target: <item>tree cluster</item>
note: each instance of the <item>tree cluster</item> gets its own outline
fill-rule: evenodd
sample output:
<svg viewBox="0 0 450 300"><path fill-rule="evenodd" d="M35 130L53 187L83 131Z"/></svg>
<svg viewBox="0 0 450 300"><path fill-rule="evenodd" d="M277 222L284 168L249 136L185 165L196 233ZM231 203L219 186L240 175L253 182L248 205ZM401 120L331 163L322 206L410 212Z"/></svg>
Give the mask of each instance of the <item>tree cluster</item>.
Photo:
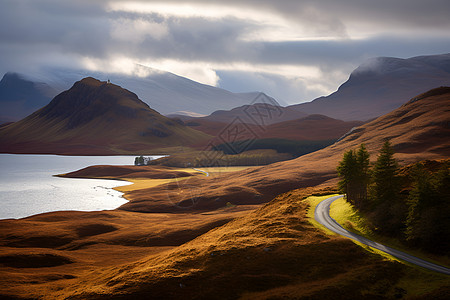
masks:
<svg viewBox="0 0 450 300"><path fill-rule="evenodd" d="M364 145L360 145L359 149L346 151L337 168L340 179L339 184L340 191L345 194L348 201L367 218L374 230L380 233L397 238L405 242L432 252L443 253L450 251L450 193L448 189L450 185L450 162L440 163L440 168L433 170L427 169L423 163L418 163L402 172L394 156L394 151L388 140L381 149L375 162L371 165L369 155Z"/></svg>

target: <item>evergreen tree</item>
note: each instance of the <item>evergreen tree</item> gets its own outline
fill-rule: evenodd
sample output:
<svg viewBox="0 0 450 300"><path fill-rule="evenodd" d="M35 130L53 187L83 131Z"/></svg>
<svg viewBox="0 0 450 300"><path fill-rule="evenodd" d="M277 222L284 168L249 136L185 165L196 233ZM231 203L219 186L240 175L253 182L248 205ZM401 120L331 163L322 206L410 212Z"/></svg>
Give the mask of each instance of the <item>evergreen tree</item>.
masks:
<svg viewBox="0 0 450 300"><path fill-rule="evenodd" d="M447 189L450 185L450 164L446 163L439 171L433 175L425 169L423 165L419 163L414 166L412 174L413 180L413 188L410 193L408 199L408 214L406 222L406 239L414 244L431 252L442 253L448 252L450 248L450 194Z"/></svg>
<svg viewBox="0 0 450 300"><path fill-rule="evenodd" d="M350 150L344 153L343 159L339 164L337 168L338 174L341 179L339 182L339 188L340 192L346 194L347 200L357 208L360 209L364 206L367 196L367 187L370 180L369 171L370 167L369 156L364 144L361 144L358 151Z"/></svg>
<svg viewBox="0 0 450 300"><path fill-rule="evenodd" d="M356 168L357 166L356 174L356 178L357 193L355 201L356 208L362 209L367 206L367 192L368 186L370 182L370 156L364 144L361 144L356 154Z"/></svg>
<svg viewBox="0 0 450 300"><path fill-rule="evenodd" d="M339 184L339 188L340 192L346 195L347 199L350 203L355 204L355 181L357 174L357 165L356 156L354 150L350 150L345 152L343 156L343 160L339 164L337 168L338 174L341 179L338 184Z"/></svg>
<svg viewBox="0 0 450 300"><path fill-rule="evenodd" d="M400 190L400 184L398 175L399 167L394 155L394 151L389 141L386 141L381 149L376 162L373 168L372 177L373 185L371 191L371 195L372 201L376 204L390 202L394 202L398 197Z"/></svg>
<svg viewBox="0 0 450 300"><path fill-rule="evenodd" d="M401 186L398 174L399 168L398 164L394 157L394 151L389 141L386 141L381 149L372 171L372 183L369 191L370 205L369 209L373 212L370 218L374 227L381 232L392 236L396 235L400 231L404 230L405 222L404 222L406 211L406 205L399 200Z"/></svg>

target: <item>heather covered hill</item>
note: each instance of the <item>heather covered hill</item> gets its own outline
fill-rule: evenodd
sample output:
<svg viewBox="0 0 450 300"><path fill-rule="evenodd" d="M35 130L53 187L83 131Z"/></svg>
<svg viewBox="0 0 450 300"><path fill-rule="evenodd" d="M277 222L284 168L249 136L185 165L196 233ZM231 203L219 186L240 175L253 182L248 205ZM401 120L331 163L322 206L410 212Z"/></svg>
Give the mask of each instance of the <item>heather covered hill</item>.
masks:
<svg viewBox="0 0 450 300"><path fill-rule="evenodd" d="M364 123L357 121L343 121L335 119L322 115L309 115L286 121L276 122L262 126L252 123L247 123L243 126L247 127L254 132L258 139L274 138L292 140L307 140L311 141L324 140L336 140L355 127ZM185 125L214 136L220 135L228 126L234 120L230 119L228 123L213 120L212 115L204 118L194 118L184 121Z"/></svg>
<svg viewBox="0 0 450 300"><path fill-rule="evenodd" d="M46 106L20 121L0 128L0 152L21 153L43 153L66 154L120 154L145 152L151 149L200 143L208 139L208 135L177 123L161 115L139 99L135 94L116 85L100 81L89 77L75 83L72 88L58 95Z"/></svg>
<svg viewBox="0 0 450 300"><path fill-rule="evenodd" d="M294 105L289 107L308 114L322 114L342 120L357 120L366 121L383 115L401 106L405 101L424 91L441 86L450 85L450 54L423 56L406 59L387 57L381 57L370 59L354 70L347 81L341 85L337 91L327 96L318 98L310 102Z"/></svg>
<svg viewBox="0 0 450 300"><path fill-rule="evenodd" d="M253 100L257 103L236 107L230 110L217 110L208 116L199 118L193 118L193 120L206 120L225 123L231 123L234 119L239 118L245 123L249 124L253 124L261 126L265 126L277 123L301 118L306 116L307 114L298 111L288 107L283 107L278 104L276 100L262 93L261 93Z"/></svg>

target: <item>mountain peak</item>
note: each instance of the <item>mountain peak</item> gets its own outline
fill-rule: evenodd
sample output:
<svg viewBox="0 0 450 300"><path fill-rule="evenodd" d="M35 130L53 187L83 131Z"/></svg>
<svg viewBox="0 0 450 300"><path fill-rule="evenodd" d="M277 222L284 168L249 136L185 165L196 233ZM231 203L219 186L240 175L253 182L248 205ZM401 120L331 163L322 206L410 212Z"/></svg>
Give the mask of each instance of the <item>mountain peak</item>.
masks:
<svg viewBox="0 0 450 300"><path fill-rule="evenodd" d="M0 152L78 154L109 154L142 152L152 148L185 145L204 142L209 136L164 117L139 99L137 95L117 85L98 80L92 77L87 77L75 83L70 89L59 94L47 105L24 119L13 124L0 128Z"/></svg>
<svg viewBox="0 0 450 300"><path fill-rule="evenodd" d="M79 84L87 85L89 86L98 87L102 85L108 83L104 81L101 81L92 77L86 77L77 82Z"/></svg>
<svg viewBox="0 0 450 300"><path fill-rule="evenodd" d="M389 57L370 58L353 71L347 81L341 85L337 91L325 97L318 98L308 103L303 103L292 107L307 114L323 114L340 120L369 120L382 115L399 107L413 97L423 92L437 87L450 85L450 54L435 55L415 57L406 59Z"/></svg>
<svg viewBox="0 0 450 300"><path fill-rule="evenodd" d="M150 110L157 115L158 113L150 109L147 104L138 99L137 95L116 85L103 82L91 77L87 77L75 83L72 88L58 95L45 107L39 113L40 116L50 119L56 118L59 119L68 119L68 128L74 128L90 122L101 115L109 114L108 121L114 122L124 118L127 119L135 117L139 110Z"/></svg>

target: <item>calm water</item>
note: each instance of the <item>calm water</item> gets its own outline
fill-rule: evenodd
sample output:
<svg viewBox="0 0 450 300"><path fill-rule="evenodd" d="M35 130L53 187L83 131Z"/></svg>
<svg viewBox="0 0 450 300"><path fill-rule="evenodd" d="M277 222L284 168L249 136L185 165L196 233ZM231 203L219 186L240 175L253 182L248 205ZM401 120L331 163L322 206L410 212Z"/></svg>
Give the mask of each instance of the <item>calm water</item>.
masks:
<svg viewBox="0 0 450 300"><path fill-rule="evenodd" d="M20 218L45 212L64 210L72 210L87 211L113 209L127 202L120 193L111 188L125 185L130 183L122 181L90 179L75 179L54 177L51 175L66 173L92 165L134 165L134 156L67 156L45 155L22 155L0 154L0 219L13 218Z"/></svg>

